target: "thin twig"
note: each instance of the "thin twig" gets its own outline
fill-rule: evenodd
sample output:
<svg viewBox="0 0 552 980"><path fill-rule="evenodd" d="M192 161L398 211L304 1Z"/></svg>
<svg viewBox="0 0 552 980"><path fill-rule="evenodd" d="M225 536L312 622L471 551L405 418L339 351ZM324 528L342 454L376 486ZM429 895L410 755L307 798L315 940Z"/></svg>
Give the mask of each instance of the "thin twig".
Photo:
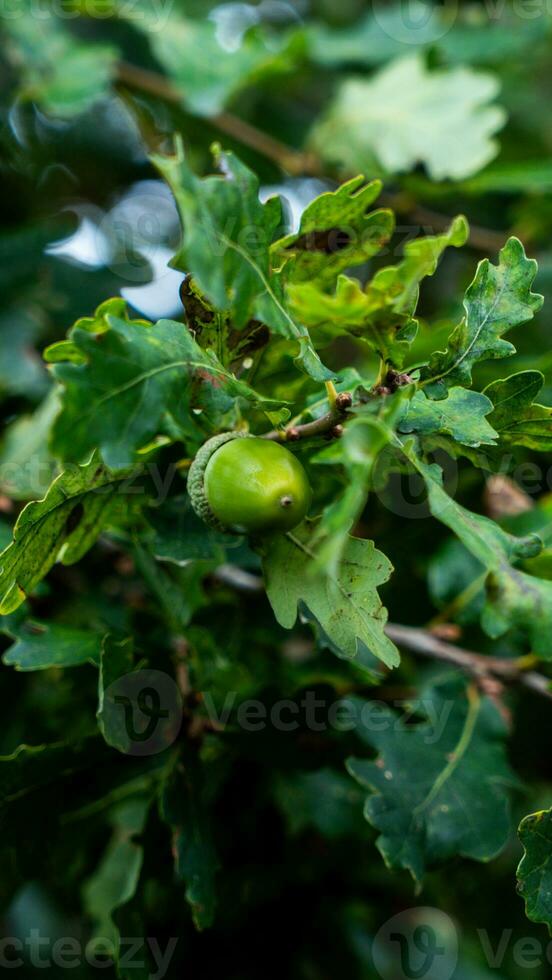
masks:
<svg viewBox="0 0 552 980"><path fill-rule="evenodd" d="M313 157L291 148L241 119L233 114L223 111L208 117L207 121L230 137L272 160L288 173L295 175L312 173L316 164ZM168 80L155 71L143 69L126 62L119 62L117 66L117 80L119 84L129 88L136 89L167 102L183 106L184 100L182 92Z"/></svg>
<svg viewBox="0 0 552 980"><path fill-rule="evenodd" d="M451 217L414 203L408 196L399 193L395 194L384 191L380 194L379 202L393 209L396 213L405 215L418 226L419 231L428 234L445 231L450 223ZM500 251L509 235L469 223L469 241L472 247L486 253L494 253Z"/></svg>
<svg viewBox="0 0 552 980"><path fill-rule="evenodd" d="M208 117L207 121L226 135L266 157L292 176L316 176L321 178L331 176L326 173L319 158L315 154L290 147L229 112L223 111ZM173 104L184 106L184 94L161 74L122 61L117 64L117 80L120 86L140 91ZM444 232L450 223L451 217L418 205L407 194L383 192L380 197L381 203L406 216L426 233ZM500 251L507 236L493 230L477 226L470 226L470 244L475 248L486 253Z"/></svg>
<svg viewBox="0 0 552 980"><path fill-rule="evenodd" d="M445 642L423 629L389 623L386 628L386 633L393 641L417 654L451 664L481 679L495 678L507 683L518 683L541 694L548 699L552 699L551 681L546 677L536 672L523 670L516 661L479 654Z"/></svg>
<svg viewBox="0 0 552 980"><path fill-rule="evenodd" d="M214 573L214 578L223 584L228 585L238 591L246 593L257 593L263 590L264 587L262 578L240 567L229 564L224 564L217 567Z"/></svg>
<svg viewBox="0 0 552 980"><path fill-rule="evenodd" d="M309 422L271 431L263 435L262 438L280 442L295 441L322 435L333 437L339 437L342 432L341 424L347 419L348 410L352 403L352 398L349 392L341 392L336 395L333 407L322 416Z"/></svg>
<svg viewBox="0 0 552 980"><path fill-rule="evenodd" d="M428 631L420 628L388 623L385 630L389 638L401 646L420 656L440 661L460 669L481 681L498 680L504 683L517 683L539 694L548 699L552 699L552 680L536 671L524 669L523 662L530 663L532 659L513 660L476 653L443 641ZM264 591L263 578L247 572L245 578L242 570L233 566L226 565L216 570L215 575L237 591L249 593ZM219 574L223 568L223 575Z"/></svg>

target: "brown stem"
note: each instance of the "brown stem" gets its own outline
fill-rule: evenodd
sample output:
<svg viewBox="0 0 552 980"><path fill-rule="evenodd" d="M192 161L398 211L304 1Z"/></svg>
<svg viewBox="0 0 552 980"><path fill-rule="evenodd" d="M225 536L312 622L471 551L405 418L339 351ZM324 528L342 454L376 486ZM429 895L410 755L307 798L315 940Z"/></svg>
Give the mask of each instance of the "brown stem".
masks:
<svg viewBox="0 0 552 980"><path fill-rule="evenodd" d="M399 193L393 194L383 191L380 195L379 201L392 209L398 214L405 215L418 226L418 230L427 234L445 231L450 223L451 217L416 204L407 196ZM490 252L494 253L500 251L508 237L507 233L498 232L479 226L470 224L469 241L472 247L486 253Z"/></svg>
<svg viewBox="0 0 552 980"><path fill-rule="evenodd" d="M519 660L511 660L479 654L443 641L425 629L389 623L385 629L386 634L399 645L423 657L437 660L458 668L482 681L499 680L504 683L517 683L539 694L548 699L552 699L551 679L535 671L524 669ZM221 578L228 585L239 591L250 593L263 591L264 586L262 577L248 573L245 582L241 570L232 566L224 566L224 574ZM214 577L219 577L217 569Z"/></svg>
<svg viewBox="0 0 552 980"><path fill-rule="evenodd" d="M323 435L334 437L339 437L342 433L341 423L346 419L348 411L352 403L352 396L347 392L341 392L336 395L334 406L324 415L312 421L298 425L293 425L286 428L273 430L263 435L262 438L280 442L297 441L307 438Z"/></svg>
<svg viewBox="0 0 552 980"><path fill-rule="evenodd" d="M233 114L223 111L208 118L208 122L232 138L274 161L284 170L293 175L312 173L317 163L311 155L302 153L266 134ZM139 90L167 102L180 105L184 103L183 93L163 76L156 72L140 68L126 62L119 62L117 66L117 81L122 86Z"/></svg>
<svg viewBox="0 0 552 980"><path fill-rule="evenodd" d="M298 150L281 142L229 112L223 111L210 117L208 121L227 135L271 160L288 173L295 176L331 176L324 172L321 162L315 154ZM140 91L174 104L184 105L184 94L161 74L121 61L117 67L117 81L121 86ZM381 203L406 216L427 233L444 231L450 223L451 217L415 204L408 195L383 192L380 197ZM473 247L484 252L497 252L504 245L505 235L493 230L476 226L470 226L470 242Z"/></svg>
<svg viewBox="0 0 552 980"><path fill-rule="evenodd" d="M493 678L512 683L516 682L539 693L548 699L552 699L551 681L546 677L536 672L523 670L515 660L488 656L472 652L445 642L424 629L410 627L389 623L386 628L386 633L393 641L417 654L451 664L482 680Z"/></svg>

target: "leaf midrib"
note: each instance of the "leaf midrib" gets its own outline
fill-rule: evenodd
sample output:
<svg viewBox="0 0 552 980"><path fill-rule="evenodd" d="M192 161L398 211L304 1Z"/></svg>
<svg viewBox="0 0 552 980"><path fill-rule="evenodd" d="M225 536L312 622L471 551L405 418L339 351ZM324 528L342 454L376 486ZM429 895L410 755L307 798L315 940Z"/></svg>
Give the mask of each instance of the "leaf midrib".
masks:
<svg viewBox="0 0 552 980"><path fill-rule="evenodd" d="M471 743L480 709L481 699L475 688L471 687L467 689L468 709L462 732L447 764L438 775L424 800L414 809L414 815L417 815L427 808L441 791L446 783L453 775L466 753Z"/></svg>

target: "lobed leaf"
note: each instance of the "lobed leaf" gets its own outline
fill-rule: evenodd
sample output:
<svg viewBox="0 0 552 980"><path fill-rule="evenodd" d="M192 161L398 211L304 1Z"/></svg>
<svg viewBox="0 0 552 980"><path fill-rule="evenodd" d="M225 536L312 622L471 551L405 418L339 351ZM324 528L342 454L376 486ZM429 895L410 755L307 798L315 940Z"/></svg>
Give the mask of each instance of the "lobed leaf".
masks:
<svg viewBox="0 0 552 980"><path fill-rule="evenodd" d="M415 708L427 718L416 725L408 724L395 712L380 703L372 709L370 703L353 700L357 707L356 733L363 742L378 751L375 762L356 757L348 760L347 767L351 775L369 791L365 806L365 819L381 833L376 842L388 868L407 868L415 880L421 881L427 868L458 855L486 862L497 855L506 843L510 830L508 787L517 783L508 763L505 746L507 727L496 706L473 687L465 688L462 682L445 680L424 691Z"/></svg>
<svg viewBox="0 0 552 980"><path fill-rule="evenodd" d="M316 280L322 284L332 283L340 272L348 267L362 264L378 253L393 233L395 222L393 211L381 209L374 211L367 210L381 192L381 181L373 180L367 183L362 175L353 178L340 186L336 191L324 193L313 200L302 214L298 230L273 244L272 251L275 257L285 262L286 279L290 283L311 283Z"/></svg>
<svg viewBox="0 0 552 980"><path fill-rule="evenodd" d="M78 561L94 543L118 509L125 486L124 482L131 474L127 470L114 477L93 455L87 463L66 470L57 477L42 500L30 503L21 512L14 527L13 540L0 555L0 614L6 614L15 610L47 574L56 561L72 564Z"/></svg>
<svg viewBox="0 0 552 980"><path fill-rule="evenodd" d="M200 930L212 924L216 901L215 878L218 867L218 860L215 851L209 817L206 806L200 763L194 759L182 760L178 755L166 777L162 790L160 809L162 819L171 827L176 876L186 884L186 898L191 907L194 924Z"/></svg>
<svg viewBox="0 0 552 980"><path fill-rule="evenodd" d="M220 425L221 417L234 409L235 399L242 398L254 406L262 406L279 417L283 402L264 398L224 368L213 353L201 349L186 326L176 321L161 320L154 324L123 319L108 312L104 316L103 305L94 321L78 322L71 330L69 340L50 351L58 361L52 369L54 375L63 387L60 412L55 421L52 432L52 446L55 453L65 459L80 459L97 447L106 463L113 470L125 469L134 462L139 451L158 435L168 433L173 438L201 440L200 422L212 432ZM91 323L98 324L98 332L92 332Z"/></svg>
<svg viewBox="0 0 552 980"><path fill-rule="evenodd" d="M538 451L545 452L552 450L552 408L533 403L544 383L544 377L541 372L528 370L517 373L505 379L494 381L484 389L484 393L491 401L494 407L488 421L497 431L503 444L522 446Z"/></svg>
<svg viewBox="0 0 552 980"><path fill-rule="evenodd" d="M488 518L471 512L452 499L442 487L442 472L437 465L428 466L419 459L411 447L403 447L405 453L424 480L431 512L434 517L449 527L487 572L486 585L486 603L482 613L482 626L489 635L496 638L514 627L520 628L527 634L534 653L546 659L552 659L550 636L552 625L552 582L522 572L513 566L516 562L539 555L543 544L535 533L519 538L508 533Z"/></svg>
<svg viewBox="0 0 552 980"><path fill-rule="evenodd" d="M338 567L349 538L349 532L361 515L371 488L373 470L380 453L390 440L389 430L378 419L368 415L355 417L346 425L342 438L317 454L313 459L313 463L343 467L346 475L346 484L342 493L338 494L332 502L327 505L316 528L312 543L316 548L315 568L333 575L338 574Z"/></svg>
<svg viewBox="0 0 552 980"><path fill-rule="evenodd" d="M423 55L416 54L394 60L370 79L350 77L341 83L327 113L315 126L311 136L312 145L324 159L337 164L349 172L382 170L391 174L409 171L422 162L433 180L464 179L481 169L496 155L498 147L493 135L504 125L506 117L503 109L489 104L498 94L498 82L494 75L464 67L427 69Z"/></svg>
<svg viewBox="0 0 552 980"><path fill-rule="evenodd" d="M6 16L3 20L3 27L8 33L7 54L19 66L23 65L22 88L22 97L39 103L46 112L52 115L69 119L85 111L108 94L114 74L118 52L114 45L85 43L66 30L61 19L46 9L39 17L30 3L26 1L17 16Z"/></svg>
<svg viewBox="0 0 552 980"><path fill-rule="evenodd" d="M83 892L84 909L94 924L92 944L96 936L113 943L116 963L119 957L120 932L113 919L114 912L129 902L136 893L143 861L143 846L135 838L143 832L151 803L151 797L137 795L112 809L111 820L114 829L111 838L94 872L84 883Z"/></svg>
<svg viewBox="0 0 552 980"><path fill-rule="evenodd" d="M544 810L525 816L519 827L519 837L524 849L524 855L517 869L518 890L524 900L527 917L535 922L547 924L552 934L552 810Z"/></svg>
<svg viewBox="0 0 552 980"><path fill-rule="evenodd" d="M258 198L259 184L257 177L231 153L222 153L216 148L216 161L224 173L200 179L189 168L181 143L177 140L175 157L154 157L153 161L171 187L179 210L183 228L183 243L173 261L176 267L192 274L201 290L219 311L229 310L235 327L243 329L252 316L258 318L277 333L297 343L299 348L297 363L316 380L325 380L334 376L320 362L305 328L293 319L285 304L284 289L280 273L271 269L270 248L281 219L281 203L279 198L271 198L263 205Z"/></svg>
<svg viewBox="0 0 552 980"><path fill-rule="evenodd" d="M189 110L201 116L211 116L223 109L227 102L243 88L259 84L263 79L283 74L294 68L302 53L303 43L299 31L283 32L279 36L270 35L260 26L255 26L255 17L253 13L247 30L232 33L231 43L224 43L224 33L213 19L195 19L174 8L167 10L147 0L127 4L122 1L118 5L120 15L145 35L153 54L181 94L182 102Z"/></svg>
<svg viewBox="0 0 552 980"><path fill-rule="evenodd" d="M1 628L16 641L2 654L2 662L8 666L12 666L21 671L31 671L47 669L54 667L63 668L82 665L87 663L98 665L100 657L101 635L92 629L80 629L56 623L48 623L31 620L26 620L19 624L10 623Z"/></svg>
<svg viewBox="0 0 552 980"><path fill-rule="evenodd" d="M423 391L418 391L407 405L404 415L400 422L399 430L404 433L416 433L420 435L443 434L451 436L455 441L467 446L495 445L498 435L487 418L493 410L493 404L486 395L460 387L454 387L449 390L447 397L438 401L433 401L427 398Z"/></svg>
<svg viewBox="0 0 552 980"><path fill-rule="evenodd" d="M537 262L527 258L522 244L516 237L510 237L500 253L498 266L493 266L486 258L479 263L474 279L466 292L464 301L465 317L450 335L447 351L433 354L428 365L421 370L420 381L429 397L443 398L450 387L457 385L471 386L473 365L484 359L505 357L514 353L515 347L501 337L505 332L531 319L542 306L543 297L530 291L537 272Z"/></svg>
<svg viewBox="0 0 552 980"><path fill-rule="evenodd" d="M449 246L460 247L466 242L469 227L464 216L457 216L444 234L416 239L405 244L403 259L397 265L380 268L363 288L359 282L345 275L339 276L334 293L325 292L314 282L292 282L288 287L288 295L293 313L310 331L316 346L322 346L342 334L351 334L366 343L387 362L397 367L402 367L416 333L417 325L413 319L418 302L419 286L423 279L434 274L443 251Z"/></svg>
<svg viewBox="0 0 552 980"><path fill-rule="evenodd" d="M341 559L335 575L316 569L317 554L313 547L313 538L316 533L316 523L306 522L298 528L283 535L276 535L267 541L263 562L266 592L277 620L284 628L291 629L296 621L300 605L304 604L343 659L355 660L362 666L374 666L366 659L365 650L391 668L399 663L398 650L383 632L387 616L376 589L389 579L392 569L391 563L370 541L350 537L341 553Z"/></svg>

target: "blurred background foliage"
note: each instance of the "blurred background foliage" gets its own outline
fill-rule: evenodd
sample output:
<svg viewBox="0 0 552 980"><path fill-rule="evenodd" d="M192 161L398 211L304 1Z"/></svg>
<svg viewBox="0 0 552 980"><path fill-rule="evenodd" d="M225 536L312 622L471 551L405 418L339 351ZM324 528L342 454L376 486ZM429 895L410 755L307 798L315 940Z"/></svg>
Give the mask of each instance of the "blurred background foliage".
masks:
<svg viewBox="0 0 552 980"><path fill-rule="evenodd" d="M260 175L263 196L279 191L287 202L288 228L315 195L356 173L383 178L385 202L397 211L397 233L366 276L418 234L437 234L461 211L473 227L467 248L448 250L437 275L422 286L420 359L447 337L479 258L495 256L509 234L517 234L540 264L536 287L546 297L543 309L519 335L508 373L531 366L545 373L544 403L552 402L552 328L552 18L546 2L394 3L322 0L212 3L196 0L7 0L2 4L0 80L0 391L3 433L0 443L0 538L6 542L20 506L46 489L56 468L43 443L57 406L40 352L106 298L122 294L138 316L183 318L179 274L166 265L179 243L179 224L172 198L148 160L150 152L171 150L173 133L180 132L194 168L208 172L214 139L233 150ZM117 922L127 935L182 936L168 975L190 970L237 980L262 976L305 980L374 977L371 941L386 918L418 904L443 909L458 926L461 952L455 980L519 980L528 974L514 954L515 940L530 936L545 944L544 929L527 923L511 883L520 848L515 839L491 867L462 863L430 874L422 896L415 896L407 874L389 875L377 853L353 783L344 790L338 766L352 747L345 741L321 741L306 730L300 737L237 734L203 749L220 785L213 816L223 866L215 931L195 932L179 886L174 885L168 844L156 813L121 812L118 802L118 761L95 744L90 747L90 766L63 783L65 815L60 823L58 789L43 790L38 811L28 803L3 812L2 935L90 936L97 929L97 887L104 911L110 902L97 877L106 848L120 845L127 873L129 840L146 839L140 897L126 905ZM193 620L198 688L212 687L221 699L230 687L270 702L281 695L299 698L307 686L336 698L351 677L331 660L289 671L311 634L299 628L291 639L275 626L262 600L247 608L247 650L242 649L246 608L219 580L198 587L181 569L176 583L188 600L181 621ZM106 630L137 632L145 649L159 649L159 665L171 658L158 598L165 585L117 542L102 540L81 566L55 569L33 601L32 615L98 636ZM461 546L451 544L444 529L394 513L392 495L370 503L362 524L398 569L383 594L393 620L422 625L476 574ZM2 671L2 754L25 742L35 745L88 736L95 714L95 668L14 672L7 653ZM552 803L548 708L527 694L518 695L510 758L529 786L515 801L515 817ZM552 461L544 459L523 486L548 521ZM478 511L486 508L481 475L460 467L462 497ZM464 644L491 649L467 606L461 617ZM406 656L397 683L410 693L425 674ZM14 618L6 625L5 649L30 642ZM506 928L513 932L498 968L488 963ZM482 385L503 375L503 369L488 361L477 372ZM313 803L321 788L337 803L322 815ZM530 975L545 979L551 969L543 956ZM507 654L519 652L514 635L500 645ZM96 970L81 964L72 975L94 977ZM488 930L490 953L476 930ZM243 563L255 572L255 558L248 554ZM90 819L90 798L101 800ZM19 975L36 973L29 961Z"/></svg>

